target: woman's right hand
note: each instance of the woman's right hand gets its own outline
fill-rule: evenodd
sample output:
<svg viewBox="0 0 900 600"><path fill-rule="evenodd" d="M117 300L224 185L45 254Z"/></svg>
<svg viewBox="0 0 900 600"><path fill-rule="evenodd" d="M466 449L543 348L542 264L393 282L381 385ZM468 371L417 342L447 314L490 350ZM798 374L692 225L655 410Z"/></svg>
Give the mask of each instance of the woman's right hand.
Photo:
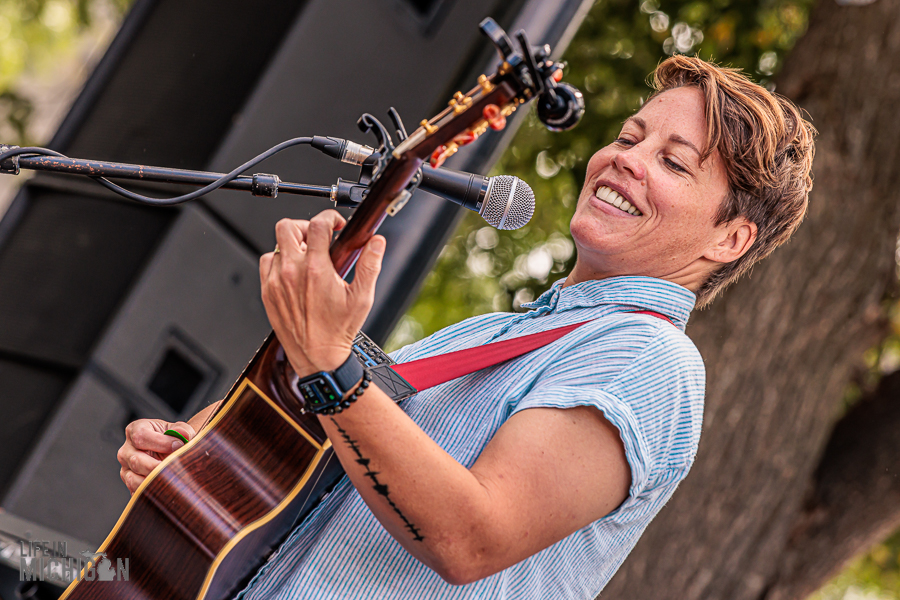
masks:
<svg viewBox="0 0 900 600"><path fill-rule="evenodd" d="M181 441L163 433L167 430L172 429L182 434L186 439L191 440L195 434L194 428L186 422L169 423L159 419L141 419L131 423L125 428L126 440L117 453L117 459L121 465L120 476L132 495L150 472L168 455L185 444Z"/></svg>

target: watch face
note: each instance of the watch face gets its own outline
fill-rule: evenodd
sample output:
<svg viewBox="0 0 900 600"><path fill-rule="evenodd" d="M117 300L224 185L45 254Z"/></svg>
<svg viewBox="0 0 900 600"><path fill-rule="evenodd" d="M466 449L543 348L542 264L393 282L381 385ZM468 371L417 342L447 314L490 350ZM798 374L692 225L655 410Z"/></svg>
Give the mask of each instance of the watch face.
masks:
<svg viewBox="0 0 900 600"><path fill-rule="evenodd" d="M310 405L310 407L316 410L339 404L341 400L341 396L336 392L336 388L333 381L324 376L317 376L317 377L301 382L299 388L304 398Z"/></svg>

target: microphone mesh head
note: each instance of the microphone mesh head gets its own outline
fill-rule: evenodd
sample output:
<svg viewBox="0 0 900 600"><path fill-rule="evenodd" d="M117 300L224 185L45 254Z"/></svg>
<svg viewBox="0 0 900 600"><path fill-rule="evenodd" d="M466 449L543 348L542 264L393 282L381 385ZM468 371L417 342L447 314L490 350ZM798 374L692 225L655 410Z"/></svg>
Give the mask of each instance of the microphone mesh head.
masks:
<svg viewBox="0 0 900 600"><path fill-rule="evenodd" d="M517 177L506 175L501 175L492 178L488 197L485 201L480 213L489 224L501 230L509 230L521 228L530 220L533 215L535 207L535 199L534 192L527 183Z"/></svg>

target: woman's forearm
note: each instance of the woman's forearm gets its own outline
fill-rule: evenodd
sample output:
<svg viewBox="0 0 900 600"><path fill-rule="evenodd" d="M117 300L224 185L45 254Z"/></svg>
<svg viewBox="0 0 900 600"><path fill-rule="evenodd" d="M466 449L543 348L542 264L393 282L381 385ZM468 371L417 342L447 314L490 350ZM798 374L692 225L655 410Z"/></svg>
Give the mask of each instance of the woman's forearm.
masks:
<svg viewBox="0 0 900 600"><path fill-rule="evenodd" d="M479 557L473 548L484 547L486 539L492 536L486 516L489 504L488 492L471 472L454 459L432 440L387 396L373 385L357 402L340 414L319 417L348 476L379 521L410 553L452 583L464 583Z"/></svg>

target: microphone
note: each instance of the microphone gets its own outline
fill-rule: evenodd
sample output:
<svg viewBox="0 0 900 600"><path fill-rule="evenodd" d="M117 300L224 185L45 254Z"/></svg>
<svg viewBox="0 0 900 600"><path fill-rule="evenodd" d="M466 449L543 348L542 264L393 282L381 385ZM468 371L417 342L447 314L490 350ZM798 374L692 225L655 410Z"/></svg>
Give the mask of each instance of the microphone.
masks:
<svg viewBox="0 0 900 600"><path fill-rule="evenodd" d="M527 183L517 177L506 175L487 177L442 168L438 169L426 165L422 167L423 177L418 188L448 200L480 214L489 225L501 230L511 230L520 228L529 222L533 215L535 207L535 194Z"/></svg>
<svg viewBox="0 0 900 600"><path fill-rule="evenodd" d="M489 224L498 229L509 230L521 228L532 218L535 207L534 192L527 183L517 177L506 175L487 177L440 168L436 169L424 164L422 168L423 176L418 188L448 200L480 214ZM375 153L375 149L344 139L332 137L314 136L311 146L343 162L359 166L370 156ZM340 181L339 187L360 187ZM361 195L352 205L362 200Z"/></svg>

